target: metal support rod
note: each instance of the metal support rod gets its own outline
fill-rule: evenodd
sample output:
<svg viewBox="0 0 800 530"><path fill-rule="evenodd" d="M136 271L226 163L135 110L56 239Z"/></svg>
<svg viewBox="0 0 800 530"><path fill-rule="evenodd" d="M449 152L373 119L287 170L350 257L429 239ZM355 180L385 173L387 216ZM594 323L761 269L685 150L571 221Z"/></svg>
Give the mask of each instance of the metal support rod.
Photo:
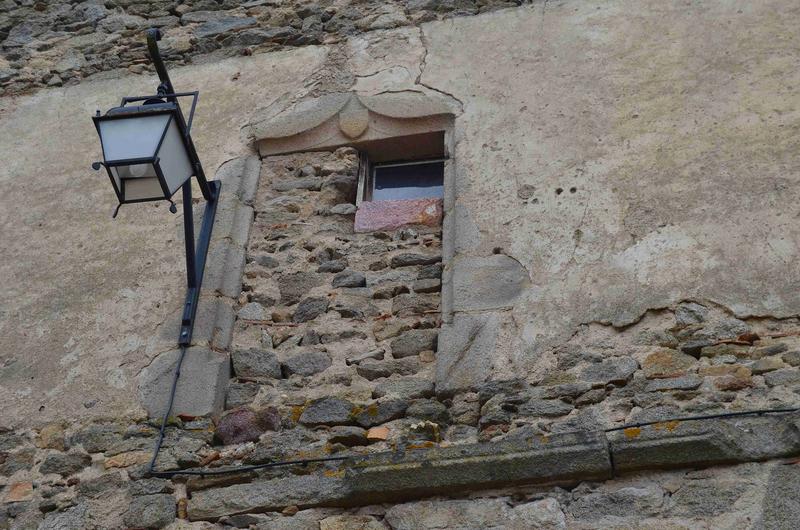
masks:
<svg viewBox="0 0 800 530"><path fill-rule="evenodd" d="M221 182L215 180L208 183L211 193L211 198L206 205L195 251L195 244L193 236L193 221L191 211L191 197L190 192L186 193L186 187L191 186L188 181L184 186L184 230L187 238L186 243L187 279L188 287L179 337L179 344L187 346L191 343L193 329L204 273L206 259L210 243L216 210L221 187ZM189 202L185 201L188 194Z"/></svg>
<svg viewBox="0 0 800 530"><path fill-rule="evenodd" d="M169 95L168 100L175 103L178 109L178 125L184 136L188 151L200 189L206 201L210 201L212 196L212 191L206 178L191 137L188 132L188 128L176 97ZM163 90L163 94L174 94L175 92L166 68L160 54L157 42L161 39L161 32L156 28L151 28L146 31L148 50L152 61L161 82L159 92Z"/></svg>
<svg viewBox="0 0 800 530"><path fill-rule="evenodd" d="M190 289L197 286L196 273L196 262L194 236L194 228L191 187L191 180L187 180L182 187L184 222L184 232L186 260L187 278L187 287Z"/></svg>
<svg viewBox="0 0 800 530"><path fill-rule="evenodd" d="M162 36L160 30L156 28L151 28L146 31L148 49L151 59L166 92L171 94L175 92L167 71L162 59L161 60L160 51L158 47L157 41L161 40Z"/></svg>
<svg viewBox="0 0 800 530"><path fill-rule="evenodd" d="M194 324L205 267L221 185L219 181L207 181L201 164L189 132L197 98L195 92L190 117L190 123L188 127L178 102L178 98L160 54L157 42L162 38L159 29L153 28L147 31L147 46L152 61L161 82L158 91L160 95L176 105L177 109L178 126L183 135L200 189L206 201L206 205L198 239L195 245L191 185L191 180L187 180L182 187L184 218L184 226L187 279L187 293L183 311L179 340L180 346L188 346L191 342Z"/></svg>

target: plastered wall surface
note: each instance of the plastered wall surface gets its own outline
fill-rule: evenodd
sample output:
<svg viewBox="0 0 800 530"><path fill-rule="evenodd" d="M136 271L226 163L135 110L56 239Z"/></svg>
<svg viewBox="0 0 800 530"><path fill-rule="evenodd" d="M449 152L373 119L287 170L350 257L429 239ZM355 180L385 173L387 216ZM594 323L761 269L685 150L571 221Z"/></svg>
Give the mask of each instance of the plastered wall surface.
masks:
<svg viewBox="0 0 800 530"><path fill-rule="evenodd" d="M154 93L157 83L154 77L130 76L39 92L31 96L2 101L0 148L5 155L0 180L4 189L0 210L2 230L0 349L0 399L5 404L0 423L8 427L39 424L46 421L137 414L141 411L136 395L136 376L157 354L175 347L185 282L182 216L169 214L166 202L124 206L115 220L110 219L116 201L107 176L91 170L90 163L101 158L100 143L90 118L98 108L104 112L124 96ZM201 90L192 134L209 179L223 162L241 153L247 145L238 132L253 108L245 102L268 101L298 89L303 79L325 59L325 49L309 47L294 51L229 60L213 65L175 69L171 79L178 90Z"/></svg>
<svg viewBox="0 0 800 530"><path fill-rule="evenodd" d="M456 124L456 258L452 264L456 312L486 311L497 344L482 349L495 357L463 380L543 370L547 355L589 322L626 326L639 320L646 312L690 299L718 303L735 316L787 317L798 313L797 216L798 72L791 66L800 48L800 40L790 28L800 12L792 2L553 2L476 18L428 24L422 34L428 50L420 82L452 95L464 105ZM478 282L492 261L495 283ZM498 318L493 309L511 310Z"/></svg>
<svg viewBox="0 0 800 530"><path fill-rule="evenodd" d="M248 143L238 133L247 116L278 98L296 98L338 86L337 68L355 74L348 85L369 93L414 87L451 96L462 112L456 120L456 208L451 212L456 258L452 263L455 313L483 313L492 328L464 385L524 370L541 372L544 355L571 337L585 322L631 324L648 311L691 298L719 303L733 314L784 317L797 313L792 177L796 139L795 71L787 66L799 45L788 25L798 9L790 3L684 5L614 2L547 4L422 25L422 29L379 30L343 43L323 68L325 49L315 47L235 59L175 71L175 86L203 89L194 133L208 173ZM3 251L14 260L4 260L3 345L5 352L2 393L30 419L77 409L83 414L135 407L130 400L131 377L156 353L172 346L172 335L162 323L174 317L182 296L180 220L150 206L124 208L118 221L107 219L114 197L102 177L85 169L100 151L88 118L95 109L113 105L119 95L151 90L153 79L131 76L45 91L2 102L4 152L14 153L4 168ZM503 279L504 286L472 281L480 274Z"/></svg>

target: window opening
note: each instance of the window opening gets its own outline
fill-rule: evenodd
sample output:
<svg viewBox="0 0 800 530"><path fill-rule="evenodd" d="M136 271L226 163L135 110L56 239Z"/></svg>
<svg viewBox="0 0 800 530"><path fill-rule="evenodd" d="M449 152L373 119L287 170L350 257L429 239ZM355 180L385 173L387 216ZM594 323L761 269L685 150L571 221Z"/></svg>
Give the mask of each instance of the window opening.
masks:
<svg viewBox="0 0 800 530"><path fill-rule="evenodd" d="M392 162L371 164L369 169L368 180L365 192L365 200L373 201L390 200L404 200L426 198L443 198L443 189L444 159L439 159L413 161L409 162Z"/></svg>

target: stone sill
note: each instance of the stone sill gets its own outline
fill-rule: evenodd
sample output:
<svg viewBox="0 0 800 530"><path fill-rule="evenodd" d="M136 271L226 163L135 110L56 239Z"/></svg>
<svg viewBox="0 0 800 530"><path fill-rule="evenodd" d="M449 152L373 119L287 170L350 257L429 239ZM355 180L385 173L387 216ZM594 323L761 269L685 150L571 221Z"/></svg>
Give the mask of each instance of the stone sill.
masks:
<svg viewBox="0 0 800 530"><path fill-rule="evenodd" d="M674 421L609 433L597 432L566 433L493 443L464 445L359 456L342 463L338 469L302 476L243 484L194 492L187 509L191 520L210 520L239 513L277 511L291 505L306 508L321 506L354 506L385 502L398 502L435 495L521 485L558 484L574 484L581 481L610 479L621 473L651 469L670 469L750 462L800 455L800 413L692 421Z"/></svg>
<svg viewBox="0 0 800 530"><path fill-rule="evenodd" d="M385 230L392 230L410 225L441 226L443 213L442 199L412 199L404 200L367 201L360 203L355 218L355 232L361 233Z"/></svg>

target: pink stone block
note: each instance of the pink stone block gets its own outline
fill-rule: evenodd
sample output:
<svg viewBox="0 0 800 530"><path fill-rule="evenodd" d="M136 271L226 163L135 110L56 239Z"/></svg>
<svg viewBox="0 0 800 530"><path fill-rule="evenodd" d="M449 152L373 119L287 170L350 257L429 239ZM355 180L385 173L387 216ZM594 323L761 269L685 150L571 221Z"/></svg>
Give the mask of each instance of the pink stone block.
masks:
<svg viewBox="0 0 800 530"><path fill-rule="evenodd" d="M396 229L408 225L416 225L437 226L441 225L443 213L442 199L393 200L362 202L357 210L355 218L355 231L360 233L375 231Z"/></svg>

